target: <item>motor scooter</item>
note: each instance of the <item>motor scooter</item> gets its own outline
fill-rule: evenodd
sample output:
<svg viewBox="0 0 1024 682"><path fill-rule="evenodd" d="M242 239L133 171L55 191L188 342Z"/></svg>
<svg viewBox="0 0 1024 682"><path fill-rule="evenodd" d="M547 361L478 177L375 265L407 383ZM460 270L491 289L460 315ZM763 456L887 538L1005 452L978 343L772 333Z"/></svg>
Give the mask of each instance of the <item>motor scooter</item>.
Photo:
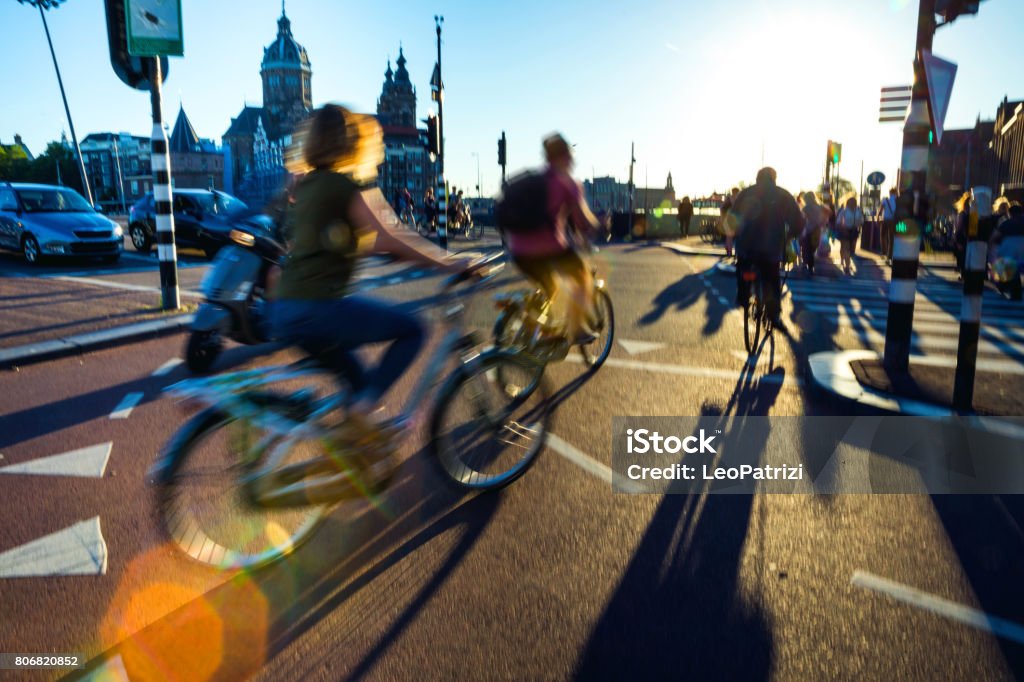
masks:
<svg viewBox="0 0 1024 682"><path fill-rule="evenodd" d="M204 299L195 315L185 350L185 357L188 368L195 373L208 372L223 348L225 337L246 345L262 344L270 340L269 327L265 312L268 283L286 253L286 248L281 241L274 222L267 216L257 215L239 219L230 230L231 243L219 250L203 280L201 287Z"/></svg>

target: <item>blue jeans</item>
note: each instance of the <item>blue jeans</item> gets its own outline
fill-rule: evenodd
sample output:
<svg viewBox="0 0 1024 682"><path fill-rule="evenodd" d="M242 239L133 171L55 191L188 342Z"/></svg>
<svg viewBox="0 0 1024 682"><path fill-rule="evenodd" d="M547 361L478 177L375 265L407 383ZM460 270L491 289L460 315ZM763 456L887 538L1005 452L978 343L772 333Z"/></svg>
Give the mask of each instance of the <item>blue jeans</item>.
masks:
<svg viewBox="0 0 1024 682"><path fill-rule="evenodd" d="M425 329L416 316L385 303L361 296L348 296L339 299L319 300L278 300L271 303L269 317L274 338L300 347L338 375L342 382L352 387L356 398L377 402L413 362L425 340ZM362 345L391 341L377 366L367 371L353 352Z"/></svg>

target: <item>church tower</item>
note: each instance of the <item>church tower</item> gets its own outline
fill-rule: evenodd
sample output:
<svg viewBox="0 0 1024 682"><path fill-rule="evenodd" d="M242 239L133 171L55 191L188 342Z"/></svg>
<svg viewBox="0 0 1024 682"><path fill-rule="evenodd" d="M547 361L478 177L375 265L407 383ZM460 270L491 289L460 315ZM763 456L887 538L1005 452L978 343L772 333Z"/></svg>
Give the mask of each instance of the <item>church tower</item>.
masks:
<svg viewBox="0 0 1024 682"><path fill-rule="evenodd" d="M396 72L392 72L391 65L389 60L382 92L377 104L377 115L381 125L409 128L416 128L416 94L415 89L411 83L402 48L400 47L399 57L396 63L398 68Z"/></svg>
<svg viewBox="0 0 1024 682"><path fill-rule="evenodd" d="M290 22L285 13L284 2L282 2L282 14L278 21L278 33L276 39L265 49L261 67L263 94L263 107L269 128L268 133L273 137L290 132L294 125L305 118L312 110L311 85L311 66L306 50L293 39Z"/></svg>

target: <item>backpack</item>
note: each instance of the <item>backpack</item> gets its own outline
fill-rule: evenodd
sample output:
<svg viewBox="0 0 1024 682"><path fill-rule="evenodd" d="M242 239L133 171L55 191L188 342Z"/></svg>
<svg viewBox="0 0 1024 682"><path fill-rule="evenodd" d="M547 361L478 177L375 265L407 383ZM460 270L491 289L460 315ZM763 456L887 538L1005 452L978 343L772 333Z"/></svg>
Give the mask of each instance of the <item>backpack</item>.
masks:
<svg viewBox="0 0 1024 682"><path fill-rule="evenodd" d="M526 172L511 179L505 188L495 207L495 219L498 230L515 234L530 234L541 230L551 222L547 213L547 179L545 174L537 172Z"/></svg>

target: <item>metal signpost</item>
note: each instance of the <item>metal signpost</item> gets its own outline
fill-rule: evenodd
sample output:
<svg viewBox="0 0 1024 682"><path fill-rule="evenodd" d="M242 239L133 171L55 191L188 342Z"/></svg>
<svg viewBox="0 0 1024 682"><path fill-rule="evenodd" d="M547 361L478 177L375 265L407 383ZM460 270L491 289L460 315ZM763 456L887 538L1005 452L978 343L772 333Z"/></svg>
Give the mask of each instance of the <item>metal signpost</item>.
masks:
<svg viewBox="0 0 1024 682"><path fill-rule="evenodd" d="M153 174L153 192L161 286L162 306L163 310L177 310L180 306L174 233L173 200L171 185L171 171L167 139L162 120L162 74L166 55L183 56L183 42L180 0L107 0L108 32L111 42L111 58L119 77L134 88L144 83L150 89L153 124L151 142L151 163ZM139 70L146 75L141 79Z"/></svg>

